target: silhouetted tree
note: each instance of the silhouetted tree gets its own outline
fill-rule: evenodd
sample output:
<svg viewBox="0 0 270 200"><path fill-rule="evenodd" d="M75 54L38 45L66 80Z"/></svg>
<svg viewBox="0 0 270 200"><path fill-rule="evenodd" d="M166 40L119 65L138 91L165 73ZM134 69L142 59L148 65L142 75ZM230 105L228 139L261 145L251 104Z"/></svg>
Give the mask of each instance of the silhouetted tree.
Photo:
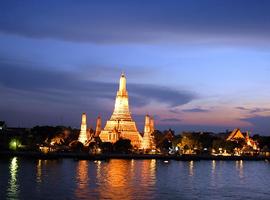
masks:
<svg viewBox="0 0 270 200"><path fill-rule="evenodd" d="M113 147L115 151L115 152L122 153L130 153L132 149L131 141L128 139L120 139L115 143L114 143Z"/></svg>
<svg viewBox="0 0 270 200"><path fill-rule="evenodd" d="M100 146L102 153L109 153L113 152L113 144L109 142L102 142L100 145Z"/></svg>

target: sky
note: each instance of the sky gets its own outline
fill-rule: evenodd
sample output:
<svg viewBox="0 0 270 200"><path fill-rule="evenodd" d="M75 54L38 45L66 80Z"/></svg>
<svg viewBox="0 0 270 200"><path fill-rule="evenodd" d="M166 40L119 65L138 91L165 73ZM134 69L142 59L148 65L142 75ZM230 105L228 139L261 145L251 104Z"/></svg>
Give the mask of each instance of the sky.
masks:
<svg viewBox="0 0 270 200"><path fill-rule="evenodd" d="M141 132L145 114L153 115L158 129L162 130L172 128L177 132L186 131L208 131L219 132L240 128L253 134L270 135L270 1L264 0L166 0L113 0L84 1L80 0L37 1L1 0L0 5L0 120L6 121L9 126L30 127L37 125L61 125L79 127L82 112L86 112L89 126L94 128L97 115L101 116L104 124L112 113L116 93L121 72L126 73L128 90L130 97L130 110Z"/></svg>

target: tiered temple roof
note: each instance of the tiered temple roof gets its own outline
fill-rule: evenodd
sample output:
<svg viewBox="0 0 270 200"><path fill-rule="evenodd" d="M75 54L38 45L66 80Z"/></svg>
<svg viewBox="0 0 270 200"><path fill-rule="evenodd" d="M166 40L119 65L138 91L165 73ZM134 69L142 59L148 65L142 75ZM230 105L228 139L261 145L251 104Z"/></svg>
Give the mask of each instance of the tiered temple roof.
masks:
<svg viewBox="0 0 270 200"><path fill-rule="evenodd" d="M122 74L120 78L119 90L117 92L114 109L113 113L110 119L106 123L105 127L101 132L99 136L102 141L105 142L110 142L114 143L115 142L120 138L126 139L130 139L132 145L137 147L140 148L142 144L142 137L138 131L136 125L135 121L132 119L131 114L129 110L129 105L128 92L126 88L126 78L124 74Z"/></svg>

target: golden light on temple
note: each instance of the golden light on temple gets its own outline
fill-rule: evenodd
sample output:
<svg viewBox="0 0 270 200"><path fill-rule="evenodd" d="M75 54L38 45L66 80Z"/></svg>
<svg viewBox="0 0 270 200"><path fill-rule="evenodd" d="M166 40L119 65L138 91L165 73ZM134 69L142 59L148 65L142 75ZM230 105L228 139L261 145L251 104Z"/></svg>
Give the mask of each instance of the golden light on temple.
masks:
<svg viewBox="0 0 270 200"><path fill-rule="evenodd" d="M101 118L99 115L96 122L96 126L95 137L99 137L99 136L101 132L101 128L102 130L101 126L102 126Z"/></svg>
<svg viewBox="0 0 270 200"><path fill-rule="evenodd" d="M97 119L96 125L96 129L94 135L88 136L86 119L86 115L84 112L82 115L82 119L81 128L78 140L86 146L89 142L91 137L100 138L102 142L107 142L114 143L121 139L129 139L133 147L140 149L149 150L155 150L154 140L153 135L154 129L155 131L154 124L154 119L148 115L146 115L145 120L145 124L143 136L139 133L135 122L132 118L131 113L129 109L129 102L128 93L126 85L126 76L122 73L120 77L119 84L119 88L116 95L115 103L113 112L111 117L106 123L104 129L100 126L102 125L100 115Z"/></svg>
<svg viewBox="0 0 270 200"><path fill-rule="evenodd" d="M148 114L147 116L146 114L145 119L144 135L143 137L142 148L144 149L148 149L150 150L155 149L154 144L153 138L154 139L152 135L154 131L154 120L152 116L151 118Z"/></svg>
<svg viewBox="0 0 270 200"><path fill-rule="evenodd" d="M85 145L86 144L88 140L87 133L87 120L86 115L84 112L82 115L82 119L80 132L79 136L78 141Z"/></svg>
<svg viewBox="0 0 270 200"><path fill-rule="evenodd" d="M103 142L112 142L112 143L116 142L119 138L127 139L131 140L131 144L139 148L141 147L142 140L143 140L141 135L140 134L137 129L136 124L133 120L129 109L129 105L128 92L126 88L126 78L124 74L121 74L119 86L119 90L117 92L114 109L113 113L110 119L106 123L105 127L101 132L99 136L100 138Z"/></svg>

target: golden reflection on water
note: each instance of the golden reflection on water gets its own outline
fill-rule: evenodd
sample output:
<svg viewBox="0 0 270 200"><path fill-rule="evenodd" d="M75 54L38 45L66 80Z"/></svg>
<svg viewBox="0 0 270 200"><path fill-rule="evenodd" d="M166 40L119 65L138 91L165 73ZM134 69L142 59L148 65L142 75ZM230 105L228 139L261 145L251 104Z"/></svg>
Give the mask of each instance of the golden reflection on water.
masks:
<svg viewBox="0 0 270 200"><path fill-rule="evenodd" d="M10 199L16 199L18 198L19 188L18 182L17 179L18 166L18 162L17 157L14 157L10 162L9 168L10 174L10 178L9 180L7 192L8 192L8 196L12 198Z"/></svg>
<svg viewBox="0 0 270 200"><path fill-rule="evenodd" d="M91 191L90 187L88 169L91 162L82 160L78 162L76 172L76 178L77 186L75 190L75 196L79 199L86 199L97 195L101 199L134 199L139 192L145 194L149 193L148 189L155 186L156 180L156 160L144 160L140 161L128 160L121 160L113 159L108 162L100 161L94 161L94 165L96 166L96 177L93 177L93 184L96 183L97 187L94 191L90 192ZM137 191L137 188L131 185L138 184L144 188L140 191Z"/></svg>
<svg viewBox="0 0 270 200"><path fill-rule="evenodd" d="M41 183L42 181L42 161L43 160L39 159L37 164L37 168L36 179L37 183Z"/></svg>
<svg viewBox="0 0 270 200"><path fill-rule="evenodd" d="M130 174L130 168L129 161L123 160L111 160L108 166L107 173L107 181L109 186L113 188L123 188L128 184L128 180L133 176L129 176Z"/></svg>
<svg viewBox="0 0 270 200"><path fill-rule="evenodd" d="M212 160L212 168L211 168L212 170L212 174L214 174L216 169L216 161L214 160Z"/></svg>
<svg viewBox="0 0 270 200"><path fill-rule="evenodd" d="M194 174L194 161L190 161L189 164L189 176L193 176Z"/></svg>
<svg viewBox="0 0 270 200"><path fill-rule="evenodd" d="M148 192L147 189L148 188L155 184L156 178L156 160L144 160L140 161L128 160L111 160L107 163L102 163L102 174L97 173L97 178L98 186L97 191L101 199L134 199L139 192L143 193ZM137 191L135 187L130 187L134 184L139 184L145 188L145 191Z"/></svg>
<svg viewBox="0 0 270 200"><path fill-rule="evenodd" d="M141 175L141 185L149 186L150 185L148 184L153 185L156 183L156 173L155 175L156 169L156 160L154 159L150 159L152 160L142 161L142 163L141 170L142 168Z"/></svg>
<svg viewBox="0 0 270 200"><path fill-rule="evenodd" d="M89 188L89 183L88 166L88 160L80 160L79 162L78 160L78 165L76 171L77 187L75 191L75 194L78 199L80 199L84 198L88 196Z"/></svg>

